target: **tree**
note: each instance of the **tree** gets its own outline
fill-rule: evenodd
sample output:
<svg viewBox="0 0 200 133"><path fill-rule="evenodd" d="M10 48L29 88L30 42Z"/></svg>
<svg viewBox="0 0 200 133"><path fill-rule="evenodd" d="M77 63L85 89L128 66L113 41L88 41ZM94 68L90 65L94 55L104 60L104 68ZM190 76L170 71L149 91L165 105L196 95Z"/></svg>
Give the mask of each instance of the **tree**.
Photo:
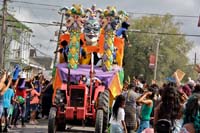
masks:
<svg viewBox="0 0 200 133"><path fill-rule="evenodd" d="M125 55L124 60L125 64L124 69L125 67L125 77L130 76L136 75L143 74L145 79L149 81L153 80L153 69L149 69L149 57L151 53L156 53L156 45L158 41L160 41L160 45L158 59L157 80L164 80L166 77L171 76L176 69L187 70L188 61L187 54L192 47L194 43L186 40L185 36L175 35L177 34L181 34L180 27L181 23L176 23L173 21L173 17L169 15L164 16L149 16L151 17L146 16L132 21L130 29L139 29L141 32L129 32L129 39L132 44L132 48L125 48ZM162 33L170 33L168 34L160 34ZM161 33L159 34L153 34L155 33Z"/></svg>

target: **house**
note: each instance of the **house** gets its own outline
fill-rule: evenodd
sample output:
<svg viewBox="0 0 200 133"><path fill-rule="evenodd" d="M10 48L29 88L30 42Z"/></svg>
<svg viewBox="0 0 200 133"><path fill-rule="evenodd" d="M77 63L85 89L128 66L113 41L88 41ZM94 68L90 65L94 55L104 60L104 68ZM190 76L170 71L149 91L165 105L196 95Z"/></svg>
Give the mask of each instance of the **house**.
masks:
<svg viewBox="0 0 200 133"><path fill-rule="evenodd" d="M16 64L19 64L21 68L25 70L27 74L27 77L30 77L32 73L38 74L37 73L39 72L48 70L50 71L51 70L50 67L52 63L52 58L50 57L39 57L36 55L36 51L38 50L32 48L33 45L31 45L32 30L30 28L23 24L11 15L12 14L7 13L6 22L6 41L4 49L4 63L3 65L7 70L12 71L13 69ZM2 14L0 11L0 18L2 18ZM1 29L1 24L0 27Z"/></svg>
<svg viewBox="0 0 200 133"><path fill-rule="evenodd" d="M46 75L43 76L47 77L51 77L51 74L53 66L53 59L51 57L47 56L38 56L37 54L37 50L35 49L30 49L30 59L29 57L30 61L29 65L32 69L32 72L36 74L37 73L41 72Z"/></svg>
<svg viewBox="0 0 200 133"><path fill-rule="evenodd" d="M24 67L28 65L29 63L29 56L30 46L32 31L30 28L23 24L11 15L12 14L7 13L6 18L6 40L4 46L4 60L3 65L5 68L6 69L10 69L11 71L15 64L20 64L21 67ZM2 14L0 11L0 18L2 18Z"/></svg>

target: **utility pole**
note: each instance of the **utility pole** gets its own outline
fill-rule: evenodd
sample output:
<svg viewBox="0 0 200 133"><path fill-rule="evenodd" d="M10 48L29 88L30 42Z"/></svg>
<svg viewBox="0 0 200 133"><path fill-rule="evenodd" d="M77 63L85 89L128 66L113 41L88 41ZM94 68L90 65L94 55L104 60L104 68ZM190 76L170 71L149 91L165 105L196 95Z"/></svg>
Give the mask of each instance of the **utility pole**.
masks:
<svg viewBox="0 0 200 133"><path fill-rule="evenodd" d="M157 72L158 60L159 52L160 42L160 38L157 42L156 49L156 58L154 72L154 80L156 81L157 76Z"/></svg>
<svg viewBox="0 0 200 133"><path fill-rule="evenodd" d="M196 65L197 61L197 57L196 52L195 52L194 65Z"/></svg>
<svg viewBox="0 0 200 133"><path fill-rule="evenodd" d="M5 64L4 60L5 61L4 59L5 57L4 53L6 40L6 22L7 8L7 0L5 0L3 1L2 16L2 22L1 31L1 35L0 50L0 67L2 68L6 67L3 65Z"/></svg>
<svg viewBox="0 0 200 133"><path fill-rule="evenodd" d="M56 52L58 50L60 41L59 42L60 37L63 24L64 15L65 14L61 12L62 18L61 16L61 21L60 25L59 32L57 40ZM57 58L58 52L55 53L54 62L54 67L55 67L57 60Z"/></svg>

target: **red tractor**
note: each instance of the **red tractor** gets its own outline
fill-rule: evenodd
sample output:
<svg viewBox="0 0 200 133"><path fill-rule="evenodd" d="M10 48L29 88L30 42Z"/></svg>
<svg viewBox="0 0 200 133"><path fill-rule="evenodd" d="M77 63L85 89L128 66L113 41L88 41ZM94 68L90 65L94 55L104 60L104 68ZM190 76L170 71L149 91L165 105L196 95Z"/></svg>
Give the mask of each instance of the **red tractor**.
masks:
<svg viewBox="0 0 200 133"><path fill-rule="evenodd" d="M101 68L95 67L95 77L88 79L89 84L87 83L81 83L82 75L87 77L91 76L90 73L90 65L79 66L79 68L75 70L71 70L66 68L66 64L64 63L57 66L56 76L54 84L55 91L54 90L53 102L53 106L50 111L49 117L48 130L49 133L53 133L57 130L65 130L66 124L69 123L69 124L73 121L80 121L84 124L86 120L90 121L95 127L95 132L101 133L106 131L108 125L110 109L111 90L108 89L108 87L114 87L111 85L117 84L118 78L118 73L122 71L122 69L116 68L115 71L103 72ZM114 91L118 91L116 87ZM67 80L69 82L64 82ZM57 89L55 87L59 86Z"/></svg>

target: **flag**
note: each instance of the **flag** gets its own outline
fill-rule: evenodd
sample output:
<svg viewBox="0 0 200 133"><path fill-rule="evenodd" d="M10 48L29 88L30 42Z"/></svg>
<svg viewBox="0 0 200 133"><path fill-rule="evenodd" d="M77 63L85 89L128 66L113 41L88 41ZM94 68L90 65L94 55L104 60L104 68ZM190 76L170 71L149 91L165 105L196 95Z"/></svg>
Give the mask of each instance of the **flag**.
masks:
<svg viewBox="0 0 200 133"><path fill-rule="evenodd" d="M200 17L199 15L198 23L198 27L200 27Z"/></svg>

